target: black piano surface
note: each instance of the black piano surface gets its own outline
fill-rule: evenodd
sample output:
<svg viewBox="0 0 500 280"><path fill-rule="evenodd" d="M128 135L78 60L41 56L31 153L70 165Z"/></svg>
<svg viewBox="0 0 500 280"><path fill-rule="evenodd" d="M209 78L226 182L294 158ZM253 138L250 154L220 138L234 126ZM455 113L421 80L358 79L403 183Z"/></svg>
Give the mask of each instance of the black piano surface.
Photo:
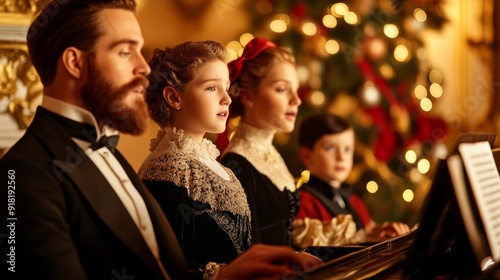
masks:
<svg viewBox="0 0 500 280"><path fill-rule="evenodd" d="M415 236L416 232L415 230L410 233L369 246L326 247L309 247L306 251L325 260L324 264L318 268L303 275L298 279L369 279L402 279L403 275L403 264L406 258L406 253L411 246ZM337 256L343 252L347 254Z"/></svg>
<svg viewBox="0 0 500 280"><path fill-rule="evenodd" d="M415 248L415 239L418 234L418 229L414 229L410 233L369 246L352 246L330 247L326 246L308 247L306 251L325 260L324 264L313 270L288 279L326 280L343 279L385 279L389 280L402 279L431 279L448 280L471 279L475 280L500 279L500 264L496 263L483 272L475 264L470 248L450 248L449 255L438 256L443 259L430 259L432 265L425 261L416 259L412 256L422 248ZM461 247L465 243L459 242ZM459 256L454 256L455 252Z"/></svg>

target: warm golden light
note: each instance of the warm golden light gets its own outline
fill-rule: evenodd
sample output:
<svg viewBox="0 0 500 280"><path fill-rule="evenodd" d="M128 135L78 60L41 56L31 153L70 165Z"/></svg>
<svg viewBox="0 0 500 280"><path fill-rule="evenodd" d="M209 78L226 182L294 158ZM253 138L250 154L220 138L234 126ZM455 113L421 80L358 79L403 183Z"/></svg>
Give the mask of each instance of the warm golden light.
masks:
<svg viewBox="0 0 500 280"><path fill-rule="evenodd" d="M399 32L399 30L397 26L393 24L385 24L383 29L386 36L390 38L395 38L398 36Z"/></svg>
<svg viewBox="0 0 500 280"><path fill-rule="evenodd" d="M277 133L276 134L273 140L277 142L275 143L279 143L279 145L285 145L290 142L290 138L291 138L289 133L279 133L281 132Z"/></svg>
<svg viewBox="0 0 500 280"><path fill-rule="evenodd" d="M407 202L411 202L414 198L414 194L412 190L408 189L406 189L403 193L402 198L403 196L403 199Z"/></svg>
<svg viewBox="0 0 500 280"><path fill-rule="evenodd" d="M348 24L352 25L356 25L360 22L359 21L357 14L351 11L349 11L344 17L344 19Z"/></svg>
<svg viewBox="0 0 500 280"><path fill-rule="evenodd" d="M236 51L232 49L227 48L228 55L228 59L227 63L228 62L232 61L238 58L238 55Z"/></svg>
<svg viewBox="0 0 500 280"><path fill-rule="evenodd" d="M331 40L327 40L325 44L325 48L326 52L330 54L334 54L338 53L340 49L340 45L339 44L336 40L330 39Z"/></svg>
<svg viewBox="0 0 500 280"><path fill-rule="evenodd" d="M430 162L426 159L421 159L418 163L417 167L420 173L425 174L430 170Z"/></svg>
<svg viewBox="0 0 500 280"><path fill-rule="evenodd" d="M255 37L251 34L249 33L245 33L241 35L239 41L240 42L242 46L244 46Z"/></svg>
<svg viewBox="0 0 500 280"><path fill-rule="evenodd" d="M379 70L380 70L381 75L386 79L392 79L394 76L394 70L390 64L386 63L385 63L381 65Z"/></svg>
<svg viewBox="0 0 500 280"><path fill-rule="evenodd" d="M427 15L425 11L419 8L416 8L414 11L414 16L417 21L422 23L426 21L427 19Z"/></svg>
<svg viewBox="0 0 500 280"><path fill-rule="evenodd" d="M428 98L423 98L420 102L420 106L423 111L428 112L431 110L433 105L431 100Z"/></svg>
<svg viewBox="0 0 500 280"><path fill-rule="evenodd" d="M433 97L438 98L442 96L443 92L443 90L440 84L434 83L432 83L430 87L430 93Z"/></svg>
<svg viewBox="0 0 500 280"><path fill-rule="evenodd" d="M326 98L323 92L319 91L314 91L310 96L310 103L315 106L320 106L324 104L326 99Z"/></svg>
<svg viewBox="0 0 500 280"><path fill-rule="evenodd" d="M291 22L291 21L290 17L286 14L279 14L275 16L276 19L280 19L283 20L288 26Z"/></svg>
<svg viewBox="0 0 500 280"><path fill-rule="evenodd" d="M348 10L349 12L348 6L344 3L340 2L333 5L332 6L330 10L331 14L336 17L338 18L342 17L347 14Z"/></svg>
<svg viewBox="0 0 500 280"><path fill-rule="evenodd" d="M423 175L419 172L417 168L412 168L412 169L409 174L409 177L411 181L415 182L419 182L422 178Z"/></svg>
<svg viewBox="0 0 500 280"><path fill-rule="evenodd" d="M403 45L397 45L394 51L394 56L397 61L402 62L406 61L409 57L409 51L407 47Z"/></svg>
<svg viewBox="0 0 500 280"><path fill-rule="evenodd" d="M337 19L332 15L330 14L328 14L324 16L322 20L323 25L328 28L332 28L336 27L337 23Z"/></svg>
<svg viewBox="0 0 500 280"><path fill-rule="evenodd" d="M368 192L372 193L376 193L378 190L378 184L374 181L370 181L366 184L366 188Z"/></svg>
<svg viewBox="0 0 500 280"><path fill-rule="evenodd" d="M369 106L378 105L381 99L381 95L378 89L377 89L372 81L366 81L364 87L364 89L362 93L362 100Z"/></svg>
<svg viewBox="0 0 500 280"><path fill-rule="evenodd" d="M301 65L297 66L297 72L299 79L300 82L302 83L306 83L308 81L309 77L309 71L305 66Z"/></svg>
<svg viewBox="0 0 500 280"><path fill-rule="evenodd" d="M434 149L434 157L440 159L446 159L446 158L448 154L448 149L445 144L441 143L437 143L436 147Z"/></svg>
<svg viewBox="0 0 500 280"><path fill-rule="evenodd" d="M229 120L229 124L231 127L235 127L239 125L240 121L241 118L239 117L235 117L237 118L233 118Z"/></svg>
<svg viewBox="0 0 500 280"><path fill-rule="evenodd" d="M443 79L442 73L439 71L434 69L432 70L431 70L429 74L429 78L432 83L436 83L441 84Z"/></svg>
<svg viewBox="0 0 500 280"><path fill-rule="evenodd" d="M427 97L427 89L422 85L417 85L414 90L415 97L421 100L422 99L426 97Z"/></svg>
<svg viewBox="0 0 500 280"><path fill-rule="evenodd" d="M419 47L421 48L418 48L416 52L416 56L421 60L423 60L427 59L427 50L426 52L425 48Z"/></svg>
<svg viewBox="0 0 500 280"><path fill-rule="evenodd" d="M241 46L240 42L234 40L229 42L228 42L226 46L227 48L237 51L242 48L242 44Z"/></svg>
<svg viewBox="0 0 500 280"><path fill-rule="evenodd" d="M317 28L315 24L311 22L307 22L302 25L302 31L305 35L310 36L312 36L316 34L317 30Z"/></svg>
<svg viewBox="0 0 500 280"><path fill-rule="evenodd" d="M226 49L228 50L228 62L238 58L238 54L241 54L243 47L238 41L231 41L226 45Z"/></svg>
<svg viewBox="0 0 500 280"><path fill-rule="evenodd" d="M274 32L278 33L282 33L286 31L287 29L287 25L284 21L280 19L275 19L277 20L273 20L270 24L270 29Z"/></svg>
<svg viewBox="0 0 500 280"><path fill-rule="evenodd" d="M416 162L417 158L417 156L416 152L412 150L408 150L405 154L405 160L406 158L407 162L412 163L412 164Z"/></svg>

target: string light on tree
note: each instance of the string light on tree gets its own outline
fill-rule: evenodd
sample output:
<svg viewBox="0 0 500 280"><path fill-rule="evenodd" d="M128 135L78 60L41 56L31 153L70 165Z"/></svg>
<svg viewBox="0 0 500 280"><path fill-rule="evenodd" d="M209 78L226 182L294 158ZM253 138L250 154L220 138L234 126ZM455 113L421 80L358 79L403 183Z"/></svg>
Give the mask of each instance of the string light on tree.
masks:
<svg viewBox="0 0 500 280"><path fill-rule="evenodd" d="M325 47L326 52L330 54L335 54L339 52L340 50L340 45L336 40L332 39L328 40L327 40L324 47Z"/></svg>
<svg viewBox="0 0 500 280"><path fill-rule="evenodd" d="M242 46L244 46L254 38L254 36L250 33L245 33L241 35L239 41Z"/></svg>
<svg viewBox="0 0 500 280"><path fill-rule="evenodd" d="M351 25L358 25L359 23L359 19L357 14L351 11L348 11L344 17L345 22Z"/></svg>
<svg viewBox="0 0 500 280"><path fill-rule="evenodd" d="M403 196L404 201L409 202L411 202L414 198L414 192L410 189L406 189L403 193L402 198Z"/></svg>
<svg viewBox="0 0 500 280"><path fill-rule="evenodd" d="M393 39L397 37L399 33L399 29L393 24L385 24L383 29L384 33L388 38L392 38Z"/></svg>
<svg viewBox="0 0 500 280"><path fill-rule="evenodd" d="M337 20L334 16L330 14L326 14L322 19L322 22L325 27L330 28L335 28L337 25Z"/></svg>
<svg viewBox="0 0 500 280"><path fill-rule="evenodd" d="M416 162L417 158L417 154L412 150L408 150L405 154L405 158L407 161L407 162L412 164Z"/></svg>
<svg viewBox="0 0 500 280"><path fill-rule="evenodd" d="M379 37L375 37L373 38L368 40L367 55L368 53L369 58L375 61L380 60L386 57L387 55L388 47L385 41Z"/></svg>
<svg viewBox="0 0 500 280"><path fill-rule="evenodd" d="M318 90L313 92L309 95L309 96L308 100L311 105L314 106L318 107L323 106L326 100L324 93Z"/></svg>
<svg viewBox="0 0 500 280"><path fill-rule="evenodd" d="M373 193L372 194L377 192L378 190L378 184L374 181L369 181L366 185L366 189L369 193Z"/></svg>
<svg viewBox="0 0 500 280"><path fill-rule="evenodd" d="M362 92L362 96L361 98L365 105L369 107L375 106L379 104L381 100L381 95L378 89L377 89L372 81L366 81L364 86L364 90Z"/></svg>
<svg viewBox="0 0 500 280"><path fill-rule="evenodd" d="M333 5L332 5L330 10L332 15L338 18L342 18L343 17L347 14L349 10L347 5L344 3L340 2Z"/></svg>
<svg viewBox="0 0 500 280"><path fill-rule="evenodd" d="M312 36L316 34L317 33L317 29L316 25L312 22L305 22L302 26L302 32L307 36Z"/></svg>

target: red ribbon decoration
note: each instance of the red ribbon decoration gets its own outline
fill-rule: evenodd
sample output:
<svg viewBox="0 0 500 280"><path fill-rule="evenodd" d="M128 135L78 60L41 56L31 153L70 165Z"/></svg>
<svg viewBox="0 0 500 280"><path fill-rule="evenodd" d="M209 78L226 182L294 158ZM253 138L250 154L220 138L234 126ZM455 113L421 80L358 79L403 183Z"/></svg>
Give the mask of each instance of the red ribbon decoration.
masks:
<svg viewBox="0 0 500 280"><path fill-rule="evenodd" d="M230 79L231 83L237 80L241 73L243 69L245 61L255 58L258 55L264 50L270 47L277 48L276 44L268 40L263 38L256 37L249 42L248 42L243 51L242 56L235 60L229 62L228 66L230 75Z"/></svg>

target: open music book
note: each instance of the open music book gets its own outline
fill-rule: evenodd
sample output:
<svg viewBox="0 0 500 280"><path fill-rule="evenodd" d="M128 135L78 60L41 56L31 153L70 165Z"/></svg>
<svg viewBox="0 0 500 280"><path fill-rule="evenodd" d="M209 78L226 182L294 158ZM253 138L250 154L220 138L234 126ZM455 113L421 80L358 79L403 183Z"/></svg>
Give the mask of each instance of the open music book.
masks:
<svg viewBox="0 0 500 280"><path fill-rule="evenodd" d="M458 145L459 154L450 156L447 161L451 181L469 240L473 251L479 264L481 269L485 269L494 263L500 261L500 177L491 146L488 142L478 142L476 143L465 143Z"/></svg>

